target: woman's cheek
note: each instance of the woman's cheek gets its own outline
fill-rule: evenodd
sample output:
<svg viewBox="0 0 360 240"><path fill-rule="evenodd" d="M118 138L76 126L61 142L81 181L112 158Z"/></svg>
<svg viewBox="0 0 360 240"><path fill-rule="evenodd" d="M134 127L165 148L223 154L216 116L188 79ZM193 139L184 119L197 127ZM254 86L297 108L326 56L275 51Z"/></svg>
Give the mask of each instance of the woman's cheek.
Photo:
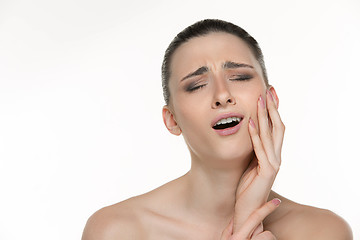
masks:
<svg viewBox="0 0 360 240"><path fill-rule="evenodd" d="M181 129L183 133L183 134L187 134L187 132L192 132L197 129L197 122L198 122L196 113L194 113L194 109L191 106L191 104L183 104L182 103L181 108L179 108L177 112L178 120L178 124Z"/></svg>

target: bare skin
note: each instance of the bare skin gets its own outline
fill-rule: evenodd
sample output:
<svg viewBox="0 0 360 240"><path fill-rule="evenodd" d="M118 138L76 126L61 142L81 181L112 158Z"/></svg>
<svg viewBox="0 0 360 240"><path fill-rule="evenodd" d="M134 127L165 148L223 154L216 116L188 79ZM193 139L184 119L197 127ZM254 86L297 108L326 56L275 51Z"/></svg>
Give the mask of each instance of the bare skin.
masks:
<svg viewBox="0 0 360 240"><path fill-rule="evenodd" d="M171 70L172 74L170 83L171 103L163 108L163 120L169 132L175 135L183 135L190 151L192 167L187 174L150 192L102 209L90 217L84 231L83 240L142 239L189 239L223 240L324 239L351 240L352 236L351 230L345 221L330 211L297 204L275 193L271 189L281 163L281 150L285 128L278 112L279 99L274 88L265 84L260 66L245 43L240 39L228 33L212 33L192 39L178 48L173 57ZM240 113L242 117L239 131L223 136L213 129L214 122L225 113ZM202 71L189 75L202 66Z"/></svg>
<svg viewBox="0 0 360 240"><path fill-rule="evenodd" d="M219 240L223 231L231 219L209 221L206 217L202 217L188 210L184 211L176 207L183 189L177 189L181 184L182 179L178 179L161 187L154 191L99 210L89 219L82 240L145 239L190 239ZM279 197L282 201L279 207L264 220L264 229L272 232L278 240L297 240L312 239L316 240L329 239L344 240L352 239L351 231L345 221L330 211L302 205L293 202L273 192L272 191L270 199L273 197Z"/></svg>

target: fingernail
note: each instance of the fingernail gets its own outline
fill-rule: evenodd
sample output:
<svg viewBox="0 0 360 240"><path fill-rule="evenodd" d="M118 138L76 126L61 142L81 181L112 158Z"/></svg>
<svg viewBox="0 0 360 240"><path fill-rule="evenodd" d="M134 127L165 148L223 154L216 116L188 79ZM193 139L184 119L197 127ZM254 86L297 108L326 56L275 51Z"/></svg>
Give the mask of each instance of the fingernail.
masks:
<svg viewBox="0 0 360 240"><path fill-rule="evenodd" d="M259 99L261 107L264 108L265 108L265 104L264 100L261 95L260 95Z"/></svg>
<svg viewBox="0 0 360 240"><path fill-rule="evenodd" d="M250 125L254 128L255 128L255 124L253 120L251 118L249 119Z"/></svg>
<svg viewBox="0 0 360 240"><path fill-rule="evenodd" d="M279 198L274 198L272 201L273 204L277 206L280 205L281 201Z"/></svg>

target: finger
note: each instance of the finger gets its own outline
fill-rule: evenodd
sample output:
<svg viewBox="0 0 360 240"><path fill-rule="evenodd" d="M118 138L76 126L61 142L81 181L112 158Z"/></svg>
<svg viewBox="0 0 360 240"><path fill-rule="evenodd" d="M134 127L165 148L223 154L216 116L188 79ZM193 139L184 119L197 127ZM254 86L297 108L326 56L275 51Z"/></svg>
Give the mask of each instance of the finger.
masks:
<svg viewBox="0 0 360 240"><path fill-rule="evenodd" d="M253 238L250 239L255 240L276 240L276 237L269 231L265 231L263 232L258 235L257 235Z"/></svg>
<svg viewBox="0 0 360 240"><path fill-rule="evenodd" d="M258 160L259 166L262 173L266 172L273 173L273 168L268 159L268 157L263 146L262 139L260 139L260 137L256 129L254 121L250 118L249 121L249 129L250 135L253 145L254 151Z"/></svg>
<svg viewBox="0 0 360 240"><path fill-rule="evenodd" d="M237 237L234 239L249 239L258 225L271 213L279 206L281 202L280 199L276 198L266 203L260 208L253 212L249 217L244 223L242 227L236 232L232 235L234 235Z"/></svg>
<svg viewBox="0 0 360 240"><path fill-rule="evenodd" d="M232 235L233 227L233 218L232 218L228 225L223 231L221 236L221 240L226 240L230 239L231 235Z"/></svg>
<svg viewBox="0 0 360 240"><path fill-rule="evenodd" d="M254 159L256 159L258 164L257 169L258 174L262 176L261 178L255 178L251 184L251 188L248 188L246 196L242 196L242 201L250 203L254 207L249 209L250 210L249 215L253 210L262 206L266 201L270 192L272 185L276 175L276 173L271 165L267 159L267 157L262 145L259 135L258 135L253 121L250 118L250 125L249 129L251 138L253 144L255 155ZM245 206L246 209L250 206ZM254 200L254 196L258 196L255 198Z"/></svg>
<svg viewBox="0 0 360 240"><path fill-rule="evenodd" d="M271 130L269 124L267 107L265 106L265 102L261 94L258 100L258 115L259 127L260 137L267 156L267 159L270 163L276 170L279 169L275 166L278 164L273 164L277 162L274 147Z"/></svg>
<svg viewBox="0 0 360 240"><path fill-rule="evenodd" d="M279 112L278 112L274 98L270 91L267 90L267 100L268 104L267 105L272 127L273 143L274 143L275 153L280 161L280 157L283 140L285 128L285 126L282 121Z"/></svg>

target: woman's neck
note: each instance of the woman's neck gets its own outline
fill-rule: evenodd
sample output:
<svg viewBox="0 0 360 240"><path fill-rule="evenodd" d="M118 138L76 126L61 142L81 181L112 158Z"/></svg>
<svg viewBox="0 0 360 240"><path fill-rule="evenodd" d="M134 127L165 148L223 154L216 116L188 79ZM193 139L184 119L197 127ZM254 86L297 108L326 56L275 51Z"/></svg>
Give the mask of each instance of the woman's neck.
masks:
<svg viewBox="0 0 360 240"><path fill-rule="evenodd" d="M193 156L191 170L184 176L186 185L187 183L186 198L186 202L187 208L193 212L205 217L206 219L229 220L232 216L234 212L235 200L235 196L238 184L241 177L253 156L251 153L246 159L233 160L232 162L223 163L221 168L215 167L211 167L207 164L197 159Z"/></svg>

